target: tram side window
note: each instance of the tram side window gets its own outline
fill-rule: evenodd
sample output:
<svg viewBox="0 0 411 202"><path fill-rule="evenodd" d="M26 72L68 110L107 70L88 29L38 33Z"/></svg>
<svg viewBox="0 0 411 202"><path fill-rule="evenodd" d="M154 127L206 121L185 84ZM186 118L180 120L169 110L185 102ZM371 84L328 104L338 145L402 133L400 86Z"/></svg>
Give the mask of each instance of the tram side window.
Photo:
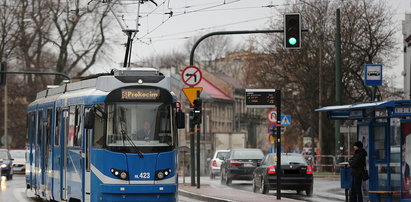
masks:
<svg viewBox="0 0 411 202"><path fill-rule="evenodd" d="M93 147L96 148L103 148L104 142L104 129L105 117L104 106L102 106L96 105L95 110L96 115L95 116L94 130L93 141Z"/></svg>
<svg viewBox="0 0 411 202"><path fill-rule="evenodd" d="M76 116L75 127L74 142L74 146L81 146L82 136L81 124L82 120L82 110L80 106L77 106L76 109Z"/></svg>
<svg viewBox="0 0 411 202"><path fill-rule="evenodd" d="M82 135L81 128L81 110L80 106L72 106L70 107L69 122L69 130L68 141L67 145L70 147L76 147L81 146L81 139Z"/></svg>
<svg viewBox="0 0 411 202"><path fill-rule="evenodd" d="M52 110L50 109L48 109L47 112L46 134L46 140L47 148L50 148L51 144L51 130L52 114Z"/></svg>
<svg viewBox="0 0 411 202"><path fill-rule="evenodd" d="M56 111L56 116L55 120L56 118L55 134L55 139L54 137L55 143L54 141L55 146L59 146L60 138L60 132L61 122L60 124L61 120L61 108L58 108Z"/></svg>
<svg viewBox="0 0 411 202"><path fill-rule="evenodd" d="M31 144L33 144L35 133L35 128L36 124L35 119L35 113L31 112L28 115L28 133L27 137L28 136L27 140L29 140ZM30 145L30 146L31 149L31 145Z"/></svg>
<svg viewBox="0 0 411 202"><path fill-rule="evenodd" d="M75 111L75 106L71 106L69 112L69 130L67 138L67 145L68 147L72 147L74 146L74 142L75 126L75 120L76 116Z"/></svg>
<svg viewBox="0 0 411 202"><path fill-rule="evenodd" d="M37 145L40 146L41 144L42 128L43 123L42 119L42 115L43 111L39 111L38 114L38 126L37 141Z"/></svg>

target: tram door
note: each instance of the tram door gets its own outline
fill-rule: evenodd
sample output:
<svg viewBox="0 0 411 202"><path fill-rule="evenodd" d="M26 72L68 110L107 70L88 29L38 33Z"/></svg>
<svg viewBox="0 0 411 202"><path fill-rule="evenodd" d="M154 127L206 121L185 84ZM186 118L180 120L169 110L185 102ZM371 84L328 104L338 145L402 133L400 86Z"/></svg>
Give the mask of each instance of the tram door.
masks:
<svg viewBox="0 0 411 202"><path fill-rule="evenodd" d="M86 134L84 138L85 138L85 153L86 155L84 160L85 162L85 172L84 176L85 180L85 185L84 189L85 197L85 201L89 201L91 200L90 195L91 197L91 175L90 170L91 170L90 166L91 156L91 147L92 129L85 129L85 133L83 134ZM92 113L90 108L85 108L85 114ZM86 117L85 116L83 120L85 120Z"/></svg>
<svg viewBox="0 0 411 202"><path fill-rule="evenodd" d="M61 182L60 186L61 194L61 199L63 200L67 200L67 140L69 129L69 113L68 109L64 109L66 110L63 110L63 120L61 124L62 127L61 127L64 132L62 133L61 142L61 147L62 163L60 172L61 174Z"/></svg>
<svg viewBox="0 0 411 202"><path fill-rule="evenodd" d="M37 123L37 129L36 138L35 143L36 141L35 150L35 154L34 175L34 179L36 193L39 190L41 182L40 168L41 162L41 148L43 125L43 112L41 109L39 112L38 110Z"/></svg>

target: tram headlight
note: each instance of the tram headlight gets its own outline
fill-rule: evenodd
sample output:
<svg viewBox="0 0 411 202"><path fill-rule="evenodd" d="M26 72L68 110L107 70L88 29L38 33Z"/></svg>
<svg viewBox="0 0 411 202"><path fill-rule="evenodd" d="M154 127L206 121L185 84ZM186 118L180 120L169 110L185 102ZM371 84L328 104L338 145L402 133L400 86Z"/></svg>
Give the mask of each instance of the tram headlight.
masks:
<svg viewBox="0 0 411 202"><path fill-rule="evenodd" d="M165 178L166 177L171 174L171 169L165 169L163 170L157 170L156 173L156 180L161 180Z"/></svg>
<svg viewBox="0 0 411 202"><path fill-rule="evenodd" d="M125 171L121 172L120 177L120 178L124 180L127 179L127 174Z"/></svg>
<svg viewBox="0 0 411 202"><path fill-rule="evenodd" d="M165 175L164 174L162 171L159 171L157 174L157 178L159 179L163 179Z"/></svg>
<svg viewBox="0 0 411 202"><path fill-rule="evenodd" d="M112 174L119 178L123 180L127 180L129 179L128 174L128 172L124 170L118 170L114 168L111 168L110 171Z"/></svg>

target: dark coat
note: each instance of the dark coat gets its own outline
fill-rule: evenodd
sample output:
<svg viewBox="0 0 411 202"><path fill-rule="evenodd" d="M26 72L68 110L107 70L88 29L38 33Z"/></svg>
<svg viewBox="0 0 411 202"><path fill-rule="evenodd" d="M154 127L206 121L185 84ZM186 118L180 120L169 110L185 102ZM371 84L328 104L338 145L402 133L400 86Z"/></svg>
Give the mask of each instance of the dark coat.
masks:
<svg viewBox="0 0 411 202"><path fill-rule="evenodd" d="M365 168L366 164L366 160L367 152L362 148L357 150L356 150L354 154L349 163L352 170L351 176L361 177L362 173L362 172Z"/></svg>

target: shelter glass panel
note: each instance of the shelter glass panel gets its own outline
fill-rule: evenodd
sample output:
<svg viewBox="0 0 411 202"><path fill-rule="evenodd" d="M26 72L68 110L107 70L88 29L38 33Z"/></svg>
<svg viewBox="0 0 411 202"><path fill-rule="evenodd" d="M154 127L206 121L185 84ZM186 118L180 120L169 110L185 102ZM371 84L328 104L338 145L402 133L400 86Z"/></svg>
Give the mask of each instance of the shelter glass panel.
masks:
<svg viewBox="0 0 411 202"><path fill-rule="evenodd" d="M377 126L375 127L374 128L375 145L375 149L376 159L379 160L385 160L386 158L386 151L385 142L386 144L385 137L385 126Z"/></svg>
<svg viewBox="0 0 411 202"><path fill-rule="evenodd" d="M363 148L366 150L367 154L370 154L369 147L369 126L368 124L366 125L359 125L358 128L358 138L363 144ZM369 184L369 180L365 181L363 181L362 190L363 188L363 196L366 197L368 196ZM366 169L369 170L369 155L367 155L366 160Z"/></svg>
<svg viewBox="0 0 411 202"><path fill-rule="evenodd" d="M411 199L411 179L410 175L411 155L411 122L406 122L408 123L402 123L401 126L401 141L402 145L401 146L401 162L402 170L401 168L402 180L402 189L401 191L402 199Z"/></svg>
<svg viewBox="0 0 411 202"><path fill-rule="evenodd" d="M390 139L390 160L389 164L390 168L391 184L390 182L391 190L397 192L401 191L401 154L400 150L401 142L400 119L396 118L392 118L390 124L390 128L391 132ZM392 195L394 201L399 201L400 194L393 194L393 197Z"/></svg>

